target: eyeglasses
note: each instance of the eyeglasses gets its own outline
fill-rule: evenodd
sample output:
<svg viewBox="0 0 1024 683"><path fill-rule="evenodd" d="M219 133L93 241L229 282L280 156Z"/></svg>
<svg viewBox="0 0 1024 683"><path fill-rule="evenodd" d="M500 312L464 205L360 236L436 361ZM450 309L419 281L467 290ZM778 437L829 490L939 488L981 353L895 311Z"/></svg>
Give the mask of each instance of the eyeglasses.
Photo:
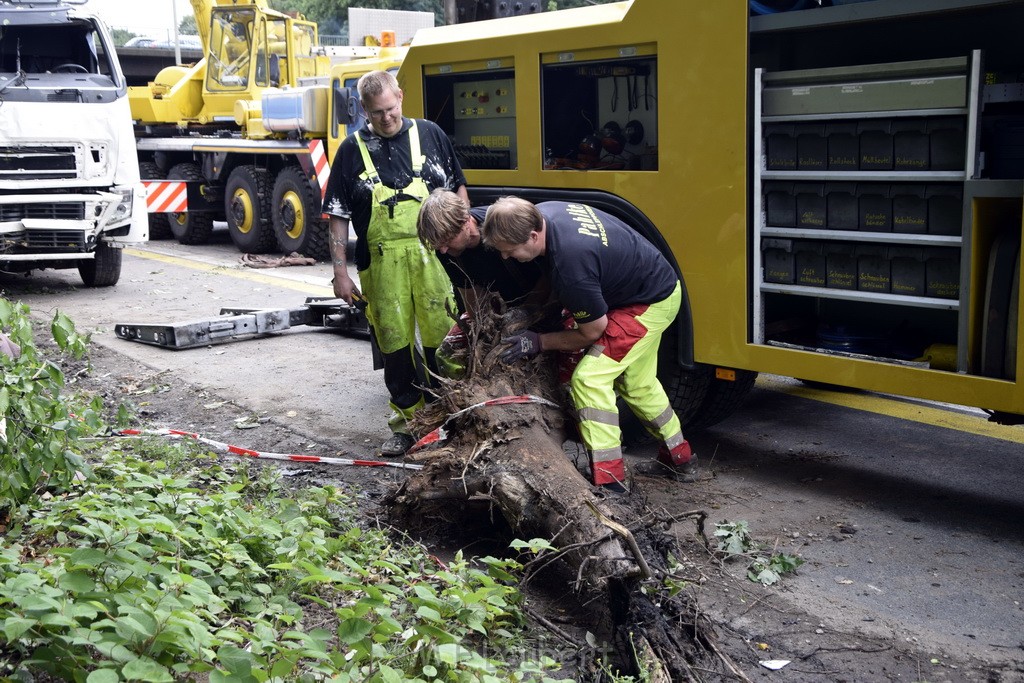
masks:
<svg viewBox="0 0 1024 683"><path fill-rule="evenodd" d="M369 117L378 120L382 119L388 116L396 115L400 112L401 106L401 101L396 103L396 104L389 108L385 109L374 110L367 112Z"/></svg>

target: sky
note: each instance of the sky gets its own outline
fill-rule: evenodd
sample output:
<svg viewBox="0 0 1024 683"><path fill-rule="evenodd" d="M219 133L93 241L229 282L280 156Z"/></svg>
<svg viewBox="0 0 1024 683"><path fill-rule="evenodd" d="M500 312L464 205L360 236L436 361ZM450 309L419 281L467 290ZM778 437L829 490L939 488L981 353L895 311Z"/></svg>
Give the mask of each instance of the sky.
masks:
<svg viewBox="0 0 1024 683"><path fill-rule="evenodd" d="M179 23L184 16L193 14L190 0L89 0L87 7L103 18L111 30L118 28L126 29L137 35L166 40L173 39L174 31L175 4Z"/></svg>

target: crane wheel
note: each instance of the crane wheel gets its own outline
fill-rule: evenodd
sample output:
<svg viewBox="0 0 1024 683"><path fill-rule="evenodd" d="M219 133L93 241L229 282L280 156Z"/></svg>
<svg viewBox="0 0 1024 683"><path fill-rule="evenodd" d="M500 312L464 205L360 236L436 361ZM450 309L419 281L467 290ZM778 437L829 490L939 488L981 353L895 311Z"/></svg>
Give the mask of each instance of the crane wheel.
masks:
<svg viewBox="0 0 1024 683"><path fill-rule="evenodd" d="M298 166L288 166L280 172L275 182L271 204L273 229L278 245L285 254L296 253L321 261L329 260L330 256L328 241L329 236L327 222L322 218L320 194L315 191L309 180Z"/></svg>
<svg viewBox="0 0 1024 683"><path fill-rule="evenodd" d="M225 194L225 211L230 237L238 249L245 253L261 254L276 251L277 243L269 221L270 209L270 175L267 170L250 165L236 167L228 177Z"/></svg>

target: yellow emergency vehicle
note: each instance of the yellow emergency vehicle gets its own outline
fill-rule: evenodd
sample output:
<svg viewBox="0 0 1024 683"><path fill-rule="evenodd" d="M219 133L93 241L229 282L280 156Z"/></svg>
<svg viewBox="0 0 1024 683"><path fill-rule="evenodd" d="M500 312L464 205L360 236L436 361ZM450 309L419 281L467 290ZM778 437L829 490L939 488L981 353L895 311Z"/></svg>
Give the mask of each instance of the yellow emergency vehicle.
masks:
<svg viewBox="0 0 1024 683"><path fill-rule="evenodd" d="M637 0L421 30L399 72L407 115L433 119L454 138L476 205L512 193L534 201L563 200L588 203L625 219L669 256L680 272L686 296L675 332L664 344L661 374L681 416L690 429L715 423L731 413L759 371L849 387L977 406L1008 422L1024 413L1024 374L1018 354L1020 294L1019 260L1024 182L1024 54L1015 48L1017 27L1024 26L1024 2L975 0L834 2L827 7L755 15L742 0Z"/></svg>

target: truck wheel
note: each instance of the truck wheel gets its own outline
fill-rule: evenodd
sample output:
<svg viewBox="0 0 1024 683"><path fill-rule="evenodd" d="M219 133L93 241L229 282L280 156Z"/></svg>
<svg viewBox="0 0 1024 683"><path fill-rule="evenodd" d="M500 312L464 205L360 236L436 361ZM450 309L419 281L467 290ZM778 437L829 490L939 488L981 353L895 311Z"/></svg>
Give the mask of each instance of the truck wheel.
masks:
<svg viewBox="0 0 1024 683"><path fill-rule="evenodd" d="M167 214L158 213L148 213L149 235L149 240L169 239L173 237L168 220ZM142 180L157 180L164 179L164 174L156 163L152 162L139 162L140 176Z"/></svg>
<svg viewBox="0 0 1024 683"><path fill-rule="evenodd" d="M736 378L733 382L715 378L712 372L708 389L704 399L690 418L683 423L684 434L695 431L700 431L719 423L733 413L742 403L753 387L758 373L744 370L735 370Z"/></svg>
<svg viewBox="0 0 1024 683"><path fill-rule="evenodd" d="M659 377L673 407L682 424L686 425L698 411L703 404L707 395L711 381L711 370L709 366L698 364L692 369L687 369L679 366L676 360L662 358L659 362Z"/></svg>
<svg viewBox="0 0 1024 683"><path fill-rule="evenodd" d="M213 228L213 213L205 212L187 211L179 213L168 214L168 222L173 235L182 245L195 245L204 244L208 241ZM168 179L174 180L197 181L202 181L203 177L197 164L188 162L178 164L170 168L167 174Z"/></svg>
<svg viewBox="0 0 1024 683"><path fill-rule="evenodd" d="M94 253L94 259L79 262L78 269L81 278L87 287L103 287L115 285L119 281L122 263L122 249L114 247L106 242L100 242Z"/></svg>
<svg viewBox="0 0 1024 683"><path fill-rule="evenodd" d="M229 234L236 247L244 253L262 254L274 251L276 247L276 240L269 220L270 212L270 172L250 165L236 167L228 178L225 195L225 210Z"/></svg>
<svg viewBox="0 0 1024 683"><path fill-rule="evenodd" d="M304 173L298 167L290 166L282 170L278 176L274 186L272 202L273 211L272 218L274 234L281 249L286 255L294 252L321 261L329 260L328 227L325 221L321 219L321 203L319 195L315 193Z"/></svg>

